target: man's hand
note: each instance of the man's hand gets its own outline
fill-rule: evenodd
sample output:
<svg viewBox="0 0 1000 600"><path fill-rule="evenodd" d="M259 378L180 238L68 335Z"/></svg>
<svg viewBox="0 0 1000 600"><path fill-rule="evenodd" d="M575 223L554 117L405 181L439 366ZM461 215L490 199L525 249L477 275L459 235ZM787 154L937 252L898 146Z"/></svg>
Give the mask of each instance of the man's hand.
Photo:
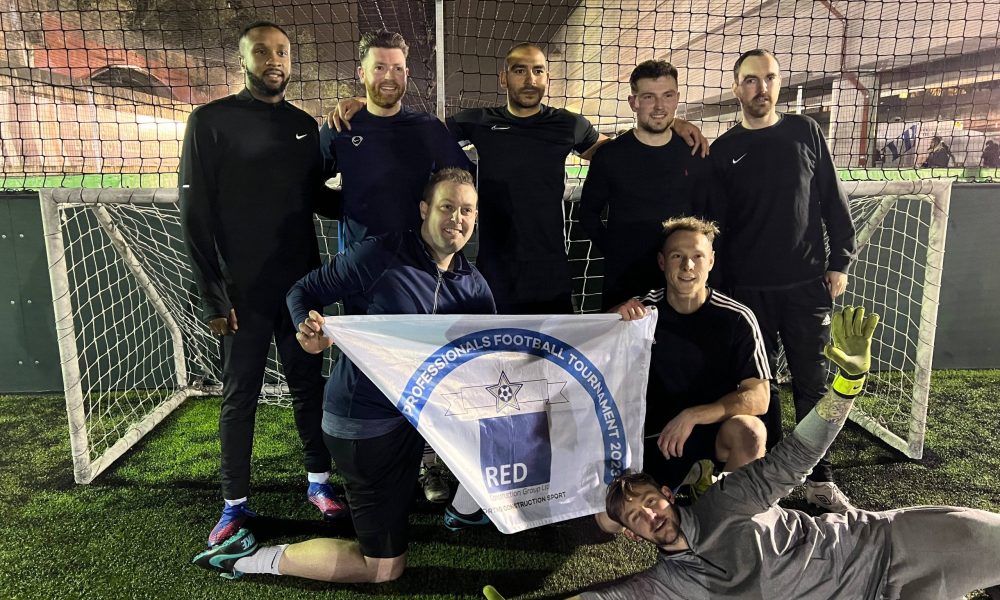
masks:
<svg viewBox="0 0 1000 600"><path fill-rule="evenodd" d="M686 409L668 422L659 436L657 444L663 456L669 459L681 457L683 453L683 447L696 425L700 424L695 417L694 412L689 409Z"/></svg>
<svg viewBox="0 0 1000 600"><path fill-rule="evenodd" d="M506 600L504 596L499 593L492 585L486 585L482 590L484 597L488 600Z"/></svg>
<svg viewBox="0 0 1000 600"><path fill-rule="evenodd" d="M350 119L366 105L366 98L347 98L339 101L335 109L328 114L327 120L327 124L338 132L342 132L344 126L349 131L351 130Z"/></svg>
<svg viewBox="0 0 1000 600"><path fill-rule="evenodd" d="M640 319L646 316L649 312L645 307L638 299L633 298L607 311L610 313L617 313L621 316L623 321L628 321Z"/></svg>
<svg viewBox="0 0 1000 600"><path fill-rule="evenodd" d="M671 129L683 139L692 149L691 155L693 156L700 152L700 156L703 158L709 154L710 146L706 137L702 134L700 129L684 119L675 118L671 125Z"/></svg>
<svg viewBox="0 0 1000 600"><path fill-rule="evenodd" d="M311 310L306 320L299 324L296 338L304 350L312 354L318 354L333 344L332 340L324 335L322 327L325 321L324 317L318 311Z"/></svg>
<svg viewBox="0 0 1000 600"><path fill-rule="evenodd" d="M235 334L238 329L238 323L234 307L230 311L228 317L220 317L209 320L208 325L213 335L222 336Z"/></svg>
<svg viewBox="0 0 1000 600"><path fill-rule="evenodd" d="M880 318L876 314L866 315L863 307L846 307L831 316L831 334L832 340L824 349L824 355L848 375L854 377L863 375L869 371L871 362L871 344L874 331Z"/></svg>
<svg viewBox="0 0 1000 600"><path fill-rule="evenodd" d="M845 292L848 282L848 276L844 273L837 271L827 271L825 274L824 279L833 300Z"/></svg>

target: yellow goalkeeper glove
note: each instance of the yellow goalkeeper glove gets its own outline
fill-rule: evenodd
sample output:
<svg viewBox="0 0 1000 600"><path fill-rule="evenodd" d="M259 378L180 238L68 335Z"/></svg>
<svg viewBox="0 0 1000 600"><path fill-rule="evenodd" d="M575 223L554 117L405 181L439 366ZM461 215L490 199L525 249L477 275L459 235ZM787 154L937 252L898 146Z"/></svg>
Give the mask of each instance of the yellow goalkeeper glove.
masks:
<svg viewBox="0 0 1000 600"><path fill-rule="evenodd" d="M506 600L504 596L499 593L492 585L486 585L482 590L484 597L488 600Z"/></svg>
<svg viewBox="0 0 1000 600"><path fill-rule="evenodd" d="M842 396L851 397L858 395L863 388L865 377L871 366L871 344L873 335L879 319L877 314L866 315L863 307L846 307L832 315L831 324L831 341L824 349L824 355L840 368L833 382L833 389Z"/></svg>

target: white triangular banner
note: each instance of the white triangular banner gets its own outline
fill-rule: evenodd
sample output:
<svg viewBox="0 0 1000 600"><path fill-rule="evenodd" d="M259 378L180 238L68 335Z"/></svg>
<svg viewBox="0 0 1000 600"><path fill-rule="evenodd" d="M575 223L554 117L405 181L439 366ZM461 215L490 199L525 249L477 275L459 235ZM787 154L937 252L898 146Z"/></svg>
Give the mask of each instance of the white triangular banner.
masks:
<svg viewBox="0 0 1000 600"><path fill-rule="evenodd" d="M420 432L502 532L510 533L603 511L607 484L625 468L642 469L642 436L650 352L657 315L655 311L646 318L625 323L615 314L543 316L453 315L414 315L326 317L325 332Z"/></svg>

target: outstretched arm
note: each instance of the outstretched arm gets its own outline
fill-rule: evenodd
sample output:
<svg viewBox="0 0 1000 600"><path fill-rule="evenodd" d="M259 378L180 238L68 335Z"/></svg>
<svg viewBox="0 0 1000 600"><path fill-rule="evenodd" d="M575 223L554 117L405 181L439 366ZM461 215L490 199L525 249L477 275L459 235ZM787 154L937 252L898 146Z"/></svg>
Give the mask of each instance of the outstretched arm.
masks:
<svg viewBox="0 0 1000 600"><path fill-rule="evenodd" d="M832 316L832 340L823 352L838 368L838 372L830 389L811 412L799 422L794 431L775 447L768 455L749 464L730 475L721 487L724 494L732 500L731 508L742 513L752 514L767 508L788 494L792 488L801 483L832 443L846 420L856 397L862 390L871 360L871 340L878 321L877 315L866 315L863 308L847 307Z"/></svg>

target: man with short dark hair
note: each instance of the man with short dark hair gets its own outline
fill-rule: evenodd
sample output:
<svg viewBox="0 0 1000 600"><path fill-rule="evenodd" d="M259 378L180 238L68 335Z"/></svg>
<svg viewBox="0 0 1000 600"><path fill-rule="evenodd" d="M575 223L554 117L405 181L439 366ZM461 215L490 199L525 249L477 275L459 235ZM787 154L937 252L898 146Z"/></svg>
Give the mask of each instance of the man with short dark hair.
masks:
<svg viewBox="0 0 1000 600"><path fill-rule="evenodd" d="M1000 514L959 507L917 507L881 512L851 510L844 515L827 513L817 517L778 505L780 500L805 478L842 428L870 367L872 337L878 317L865 315L863 309L849 307L833 315L832 342L824 352L840 368L829 391L791 433L768 454L719 480L693 506L675 506L673 492L647 475L627 473L615 479L609 487L606 504L607 514L627 529L628 538L652 542L659 549L654 567L578 597L587 600L622 600L640 598L734 598L760 600L899 599L958 600L971 591L984 588L991 598L1000 599ZM502 598L489 585L484 592L489 600Z"/></svg>
<svg viewBox="0 0 1000 600"><path fill-rule="evenodd" d="M223 338L223 402L219 421L222 490L225 503L223 514L209 536L208 545L216 545L235 533L253 513L246 504L250 489L250 464L255 414L270 344L273 336L291 394L296 427L304 446L304 460L309 482L308 499L328 518L342 517L344 508L328 485L330 458L321 438L322 357L305 354L294 339L294 328L282 301L292 283L320 264L312 214L316 209L331 217L336 208L322 206L327 193L319 153L316 123L308 114L286 101L284 95L291 71L291 43L282 29L272 22L253 22L242 31L239 40L240 61L246 75L245 90L195 109L187 121L180 164L179 191L183 232L211 331Z"/></svg>
<svg viewBox="0 0 1000 600"><path fill-rule="evenodd" d="M587 234L604 256L602 309L606 310L626 300L663 286L663 274L657 267L656 257L662 241L661 223L672 217L704 214L706 199L712 188L711 160L691 154L688 147L671 129L680 98L677 68L664 60L648 60L639 64L631 73L629 104L636 116L636 126L600 147L591 161L582 191L579 212L580 222ZM607 225L601 220L606 208Z"/></svg>
<svg viewBox="0 0 1000 600"><path fill-rule="evenodd" d="M194 557L195 564L233 578L245 573L269 573L340 582L382 582L398 578L406 567L408 516L424 443L419 433L346 355L337 364L326 385L322 424L325 442L345 481L347 498L358 540L315 539L293 545L258 548L252 533L243 529L227 543ZM448 167L434 174L425 199L419 205L422 222L419 232L392 233L363 240L296 283L288 294L287 304L295 322L299 323L297 338L306 351L318 354L333 343L323 332L324 316L309 307L329 305L349 294L362 295L368 314L492 314L496 309L487 283L461 252L475 228L478 197L469 172Z"/></svg>
<svg viewBox="0 0 1000 600"><path fill-rule="evenodd" d="M650 363L645 423L644 469L673 490L683 483L693 484L692 495L700 494L712 482L713 462L728 473L765 454L766 429L758 416L767 412L771 376L762 337L753 313L747 307L706 285L714 263L713 241L718 232L716 225L691 216L667 220L662 226L661 247L657 260L665 286L650 292L641 300L633 298L614 309L625 321L645 317L648 307L656 307L658 315Z"/></svg>
<svg viewBox="0 0 1000 600"><path fill-rule="evenodd" d="M714 202L710 217L721 225L719 256L723 283L734 298L752 309L762 330L773 373L779 349L783 346L791 375L796 418L801 421L826 391L827 363L821 351L829 338L830 313L834 299L845 291L848 279L847 272L855 252L855 233L846 196L840 185L827 143L817 123L808 116L776 112L781 82L779 64L771 52L759 49L746 52L735 62L732 89L742 108L742 121L714 141L711 155L723 192L724 202ZM834 481L831 463L824 457L807 481L806 500L827 510L845 511L851 504ZM768 444L775 444L782 436L778 386L772 385L768 418Z"/></svg>

